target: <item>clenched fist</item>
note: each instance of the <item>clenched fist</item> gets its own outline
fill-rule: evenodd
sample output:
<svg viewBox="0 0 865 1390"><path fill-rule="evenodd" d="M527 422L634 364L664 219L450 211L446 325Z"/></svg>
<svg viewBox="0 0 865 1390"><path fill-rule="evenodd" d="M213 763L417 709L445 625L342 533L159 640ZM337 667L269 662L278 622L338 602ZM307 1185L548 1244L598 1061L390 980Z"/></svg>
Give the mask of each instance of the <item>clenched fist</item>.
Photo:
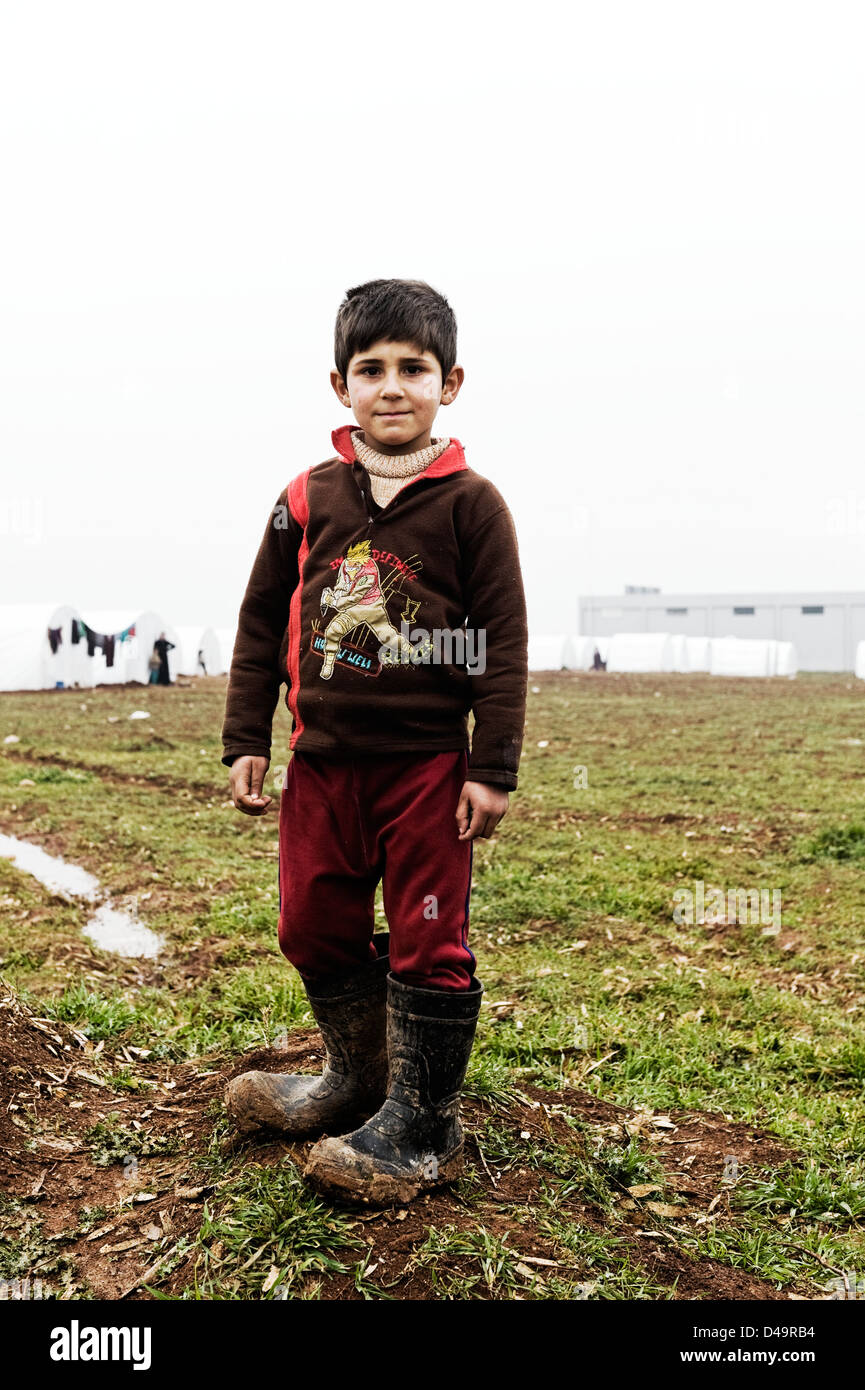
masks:
<svg viewBox="0 0 865 1390"><path fill-rule="evenodd" d="M234 807L248 815L264 815L274 799L263 795L263 787L270 760L266 757L245 755L235 759L230 768L230 789Z"/></svg>

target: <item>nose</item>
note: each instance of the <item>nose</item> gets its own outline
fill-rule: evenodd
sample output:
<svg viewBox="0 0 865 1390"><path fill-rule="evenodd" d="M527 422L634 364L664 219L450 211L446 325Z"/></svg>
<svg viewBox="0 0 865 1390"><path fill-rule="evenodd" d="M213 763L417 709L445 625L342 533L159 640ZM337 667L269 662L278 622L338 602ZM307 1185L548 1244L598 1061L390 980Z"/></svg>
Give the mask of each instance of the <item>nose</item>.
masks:
<svg viewBox="0 0 865 1390"><path fill-rule="evenodd" d="M403 392L396 369L386 373L382 386L382 395L388 398L401 396Z"/></svg>

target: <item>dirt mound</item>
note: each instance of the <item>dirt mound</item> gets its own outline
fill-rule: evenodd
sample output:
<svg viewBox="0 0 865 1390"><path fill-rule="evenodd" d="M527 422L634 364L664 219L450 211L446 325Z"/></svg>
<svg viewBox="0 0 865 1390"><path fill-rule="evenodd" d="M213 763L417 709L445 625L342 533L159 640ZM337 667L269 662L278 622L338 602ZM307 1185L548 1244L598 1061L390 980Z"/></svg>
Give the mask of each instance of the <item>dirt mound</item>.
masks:
<svg viewBox="0 0 865 1390"><path fill-rule="evenodd" d="M191 1284L202 1250L198 1242L205 1200L213 1212L230 1199L231 1185L247 1165L303 1167L312 1140L292 1142L273 1137L222 1140L221 1155L232 1159L230 1176L210 1181L203 1158L212 1153L224 1086L229 1077L253 1068L317 1072L323 1059L322 1041L315 1029L297 1029L281 1047L181 1064L153 1059L146 1049L108 1048L55 1021L38 1017L0 980L0 1179L6 1198L0 1240L6 1274L46 1281L54 1297L150 1298L144 1284L176 1295ZM673 1290L677 1299L786 1299L790 1291L713 1260L693 1258L680 1246L676 1231L716 1210L722 1220L729 1197L722 1183L728 1154L755 1172L792 1157L771 1134L717 1115L626 1109L579 1091L553 1092L526 1085L503 1096L466 1096L462 1108L475 1196L469 1204L453 1189L430 1193L403 1211L357 1213L369 1252L367 1267L377 1266L392 1298L441 1299L443 1279L471 1279L473 1256L444 1252L433 1262L416 1259L432 1227L474 1233L480 1227L518 1258L526 1291L506 1296L531 1298L565 1266L539 1223L513 1214L543 1208L543 1191L565 1177L559 1209L578 1228L603 1235L610 1223L592 1185L595 1166L616 1198L617 1234L653 1285ZM619 1179L603 1160L604 1145L625 1146L636 1137L651 1150L678 1205L667 1209L657 1202L658 1189ZM316 1296L326 1300L362 1298L353 1274L336 1273L324 1279Z"/></svg>

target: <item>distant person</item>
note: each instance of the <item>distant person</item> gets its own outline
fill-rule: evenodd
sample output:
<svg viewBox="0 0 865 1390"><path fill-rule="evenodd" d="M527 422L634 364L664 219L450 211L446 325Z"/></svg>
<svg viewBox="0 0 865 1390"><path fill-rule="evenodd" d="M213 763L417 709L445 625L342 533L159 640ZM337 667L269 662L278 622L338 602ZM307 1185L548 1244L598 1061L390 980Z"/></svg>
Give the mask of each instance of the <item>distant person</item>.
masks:
<svg viewBox="0 0 865 1390"><path fill-rule="evenodd" d="M156 683L170 686L171 682L168 659L168 652L174 649L175 645L166 639L165 633L161 632L159 637L154 644L154 653L158 656L159 664Z"/></svg>
<svg viewBox="0 0 865 1390"><path fill-rule="evenodd" d="M321 1076L251 1071L234 1078L225 1091L228 1114L242 1133L266 1128L292 1137L323 1135L310 1153L303 1177L325 1196L387 1207L460 1176L465 1158L459 1103L484 993L467 940L473 840L493 836L517 784L527 691L527 622L517 542L511 513L493 483L467 465L460 440L431 437L437 411L455 400L465 374L457 362L455 315L445 298L423 281L392 279L367 282L348 291L336 319L333 391L357 421L332 431L334 455L292 478L269 517L239 613L222 734L235 808L251 816L265 815L272 799L262 794L270 759L272 720L283 681L294 725L279 806L280 884L279 945L298 973L325 1041L326 1061ZM484 669L473 669L450 640L434 664L432 642L404 637L411 621L446 634L467 615L489 638ZM389 933L374 933L374 889L383 878ZM469 756L468 713L476 716Z"/></svg>
<svg viewBox="0 0 865 1390"><path fill-rule="evenodd" d="M149 679L150 684L158 683L161 663L159 654L154 644L148 661Z"/></svg>
<svg viewBox="0 0 865 1390"><path fill-rule="evenodd" d="M207 676L207 671L206 666L204 649L199 649L197 655L197 664L204 676Z"/></svg>
<svg viewBox="0 0 865 1390"><path fill-rule="evenodd" d="M602 661L599 649L596 647L594 651L593 661L593 665L592 669L597 670L606 670L606 662Z"/></svg>

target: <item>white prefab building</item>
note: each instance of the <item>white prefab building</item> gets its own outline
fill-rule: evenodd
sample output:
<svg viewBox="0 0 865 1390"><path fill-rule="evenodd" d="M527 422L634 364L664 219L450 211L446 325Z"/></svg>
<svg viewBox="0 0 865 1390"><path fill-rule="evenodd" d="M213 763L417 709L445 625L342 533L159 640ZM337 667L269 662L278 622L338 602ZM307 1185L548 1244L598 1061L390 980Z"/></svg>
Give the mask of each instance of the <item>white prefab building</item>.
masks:
<svg viewBox="0 0 865 1390"><path fill-rule="evenodd" d="M583 597L579 603L578 632L598 638L620 633L666 633L693 638L761 638L792 645L798 659L798 668L805 671L854 671L857 645L865 639L865 592L802 592L784 593L722 594L707 595L647 593ZM699 669L696 648L690 669Z"/></svg>

